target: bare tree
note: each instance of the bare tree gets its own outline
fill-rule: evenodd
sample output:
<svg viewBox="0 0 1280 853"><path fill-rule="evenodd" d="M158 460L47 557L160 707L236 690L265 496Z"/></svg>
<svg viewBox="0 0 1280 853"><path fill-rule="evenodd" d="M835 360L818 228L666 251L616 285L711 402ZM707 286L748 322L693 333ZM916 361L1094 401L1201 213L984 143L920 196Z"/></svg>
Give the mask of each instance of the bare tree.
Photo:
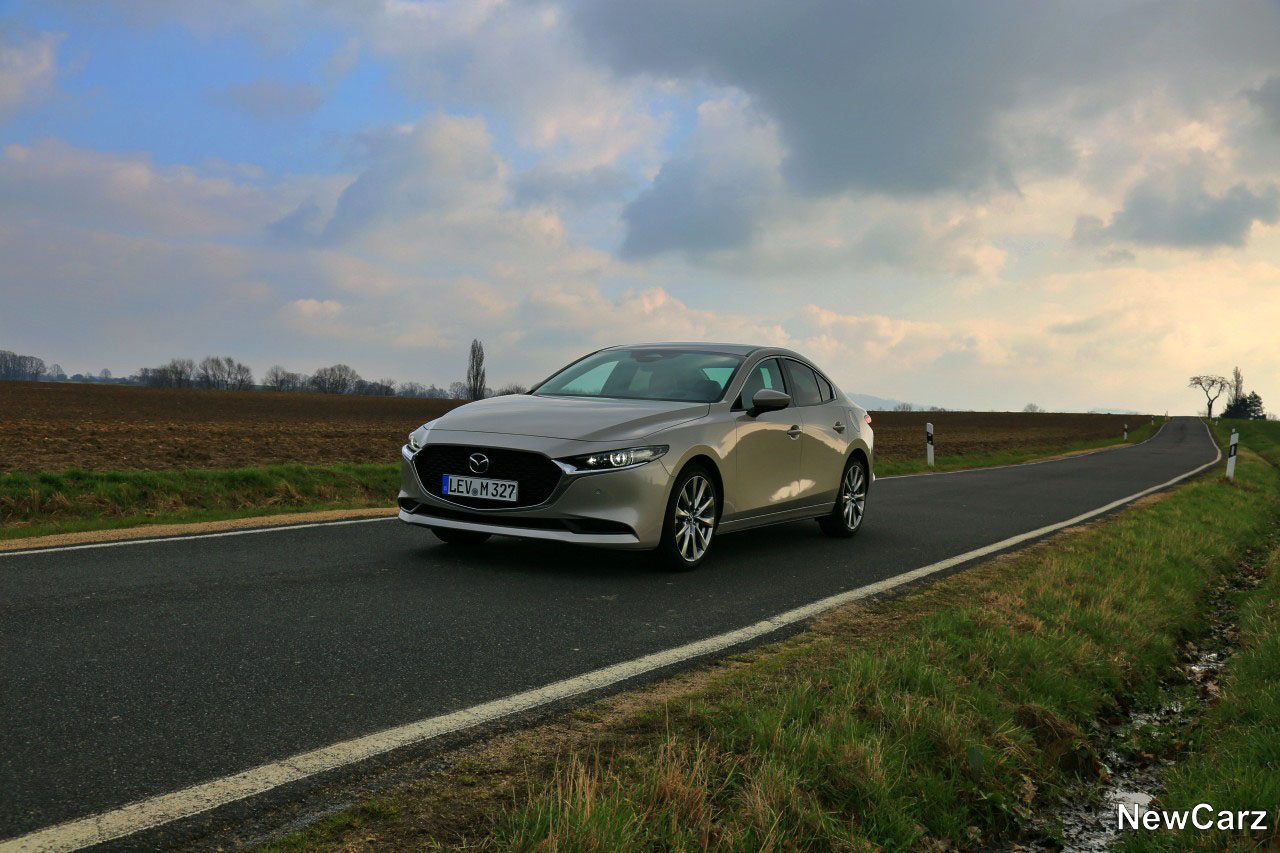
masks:
<svg viewBox="0 0 1280 853"><path fill-rule="evenodd" d="M1044 411L1041 407L1034 403L1029 403L1021 410L1025 413L1040 413Z"/></svg>
<svg viewBox="0 0 1280 853"><path fill-rule="evenodd" d="M463 400L474 399L469 396L469 387L466 382L456 381L450 384L448 395L450 399Z"/></svg>
<svg viewBox="0 0 1280 853"><path fill-rule="evenodd" d="M1208 402L1207 411L1207 416L1212 419L1214 404L1223 391L1230 387L1229 381L1224 377L1217 375L1198 375L1190 377L1188 387L1201 389L1206 396Z"/></svg>
<svg viewBox="0 0 1280 853"><path fill-rule="evenodd" d="M99 380L105 382L110 381L113 377L112 373L108 368L103 368L98 375Z"/></svg>
<svg viewBox="0 0 1280 853"><path fill-rule="evenodd" d="M486 374L484 364L484 351L481 342L477 339L473 339L470 347L469 360L465 381L467 394L466 399L473 400L483 399L486 394Z"/></svg>
<svg viewBox="0 0 1280 853"><path fill-rule="evenodd" d="M21 355L11 351L0 350L0 379L32 381L39 380L45 377L47 371L43 360L34 356Z"/></svg>
<svg viewBox="0 0 1280 853"><path fill-rule="evenodd" d="M434 385L427 386L417 382L407 382L399 384L396 392L398 396L422 398L446 398L450 396L448 390L440 388Z"/></svg>
<svg viewBox="0 0 1280 853"><path fill-rule="evenodd" d="M908 412L913 411L914 408L912 404L908 402L903 402L895 405L892 410L896 412Z"/></svg>
<svg viewBox="0 0 1280 853"><path fill-rule="evenodd" d="M519 395L528 393L528 388L517 383L511 383L493 392L493 396L515 395Z"/></svg>
<svg viewBox="0 0 1280 853"><path fill-rule="evenodd" d="M297 373L292 372L279 365L274 365L264 374L263 383L269 389L282 392L294 392L304 390L309 384L309 379Z"/></svg>
<svg viewBox="0 0 1280 853"><path fill-rule="evenodd" d="M329 367L318 369L311 379L311 386L320 393L335 394L344 394L349 393L354 389L356 382L361 381L358 373L350 367L344 364L336 364Z"/></svg>
<svg viewBox="0 0 1280 853"><path fill-rule="evenodd" d="M1244 389L1242 372L1237 365L1233 370L1231 382L1231 392L1228 403L1235 404L1244 397Z"/></svg>

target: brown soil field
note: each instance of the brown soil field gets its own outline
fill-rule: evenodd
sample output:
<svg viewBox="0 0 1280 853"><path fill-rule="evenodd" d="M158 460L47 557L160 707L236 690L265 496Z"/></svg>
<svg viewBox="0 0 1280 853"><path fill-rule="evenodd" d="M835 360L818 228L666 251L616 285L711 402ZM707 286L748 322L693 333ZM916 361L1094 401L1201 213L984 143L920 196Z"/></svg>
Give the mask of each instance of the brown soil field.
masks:
<svg viewBox="0 0 1280 853"><path fill-rule="evenodd" d="M148 470L186 468L230 468L283 463L394 462L408 431L458 404L449 400L139 388L127 386L0 381L0 471L57 471L75 467L92 470ZM1147 420L1145 416L960 412L873 412L877 456L882 459L910 459L924 456L924 422L933 421L937 455L962 455L1019 448L1057 448L1093 440L1118 437L1125 422L1136 428Z"/></svg>
<svg viewBox="0 0 1280 853"><path fill-rule="evenodd" d="M63 470L74 467L91 470L146 470L188 468L231 468L283 463L390 462L398 461L398 450L411 430L458 404L448 400L263 392L236 392L82 384L0 381L0 472Z"/></svg>
<svg viewBox="0 0 1280 853"><path fill-rule="evenodd" d="M1150 415L1124 415L1063 413L978 412L872 412L877 459L924 459L926 423L933 422L935 435L935 455L940 456L966 455L1021 449L1052 449L1091 441L1120 438L1127 423L1131 430L1150 423Z"/></svg>

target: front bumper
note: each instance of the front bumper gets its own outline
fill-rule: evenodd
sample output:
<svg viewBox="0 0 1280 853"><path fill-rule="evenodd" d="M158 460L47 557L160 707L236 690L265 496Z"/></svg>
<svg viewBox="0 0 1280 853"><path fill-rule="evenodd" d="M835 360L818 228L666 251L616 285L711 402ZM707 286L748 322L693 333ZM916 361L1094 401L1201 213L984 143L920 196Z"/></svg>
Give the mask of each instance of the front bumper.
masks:
<svg viewBox="0 0 1280 853"><path fill-rule="evenodd" d="M621 471L564 474L549 498L536 507L482 509L458 505L425 488L413 463L414 453L406 446L402 448L402 474L399 501L401 521L425 526L469 530L509 536L566 542L621 549L650 549L658 546L672 478L662 459ZM436 431L431 438L441 444L465 445L476 450L495 447L545 453L549 459L610 448L593 443L565 442L523 436Z"/></svg>

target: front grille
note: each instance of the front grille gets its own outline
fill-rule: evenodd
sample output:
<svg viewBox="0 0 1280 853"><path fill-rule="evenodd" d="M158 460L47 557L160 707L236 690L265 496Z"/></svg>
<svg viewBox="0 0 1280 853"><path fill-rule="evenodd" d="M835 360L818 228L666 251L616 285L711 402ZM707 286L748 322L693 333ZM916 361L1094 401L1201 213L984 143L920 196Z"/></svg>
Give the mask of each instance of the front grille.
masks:
<svg viewBox="0 0 1280 853"><path fill-rule="evenodd" d="M514 508L534 506L547 501L559 482L563 472L549 458L539 453L502 448L479 447L467 445L434 445L428 445L418 452L414 459L414 466L424 487L430 494L458 505L483 509ZM443 495L442 485L445 474L518 481L518 501L512 502ZM491 460L488 469L482 474L474 474L469 467L469 457L476 452L484 453Z"/></svg>

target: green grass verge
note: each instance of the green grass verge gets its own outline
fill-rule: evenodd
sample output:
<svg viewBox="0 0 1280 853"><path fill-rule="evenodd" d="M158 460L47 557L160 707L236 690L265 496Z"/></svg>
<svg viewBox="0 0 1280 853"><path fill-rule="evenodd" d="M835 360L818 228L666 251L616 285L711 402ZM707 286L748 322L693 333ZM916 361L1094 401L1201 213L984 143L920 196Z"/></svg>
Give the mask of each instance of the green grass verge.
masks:
<svg viewBox="0 0 1280 853"><path fill-rule="evenodd" d="M1129 833L1122 848L1133 853L1180 850L1241 850L1273 849L1280 844L1280 580L1280 543L1273 538L1266 562L1265 576L1259 588L1236 593L1239 616L1236 652L1229 660L1220 698L1199 721L1184 752L1187 757L1165 774L1158 805L1162 810L1183 811L1208 802L1214 811L1201 817L1214 818L1219 810L1241 811L1263 809L1269 812L1267 833L1184 830L1179 832ZM1242 459L1254 450L1276 465L1280 465L1280 423L1272 421L1223 421L1215 427L1215 435L1225 444L1232 428L1239 430Z"/></svg>
<svg viewBox="0 0 1280 853"><path fill-rule="evenodd" d="M612 736L593 733L558 758L506 771L513 777L462 837L448 837L444 843L488 849L634 850L715 848L742 849L969 849L1018 836L1034 813L1103 771L1093 746L1100 719L1161 696L1161 680L1176 668L1183 643L1206 629L1205 605L1219 579L1246 550L1266 543L1280 515L1280 474L1257 456L1244 452L1234 486L1215 476L1199 478L1151 505L1137 507L1037 548L931 584L895 599L840 611L792 640L746 654L715 671L707 686L619 724ZM348 849L366 835L389 845L430 846L450 799L432 800L410 788L383 798L396 805L394 816L355 832L322 828L282 839L272 849ZM1274 736L1259 731L1259 750L1274 749Z"/></svg>
<svg viewBox="0 0 1280 853"><path fill-rule="evenodd" d="M1229 661L1220 701L1202 718L1185 750L1191 756L1166 773L1158 806L1163 810L1187 811L1202 803L1210 804L1213 810L1200 818L1214 820L1219 810L1240 811L1262 809L1268 812L1269 833L1229 832L1219 830L1128 833L1124 846L1125 851L1236 850L1274 849L1280 842L1280 719L1280 544L1273 546L1267 564L1267 575L1260 588L1240 595L1239 646Z"/></svg>
<svg viewBox="0 0 1280 853"><path fill-rule="evenodd" d="M1143 424L1130 433L1127 440L1122 438L1102 439L1043 447L1012 448L1007 450L954 455L936 456L934 468L930 469L923 458L911 460L898 460L890 458L877 458L875 472L877 476L892 476L933 471L946 471L1017 464L1059 455L1141 442L1152 437L1165 420L1158 417L1155 423Z"/></svg>
<svg viewBox="0 0 1280 853"><path fill-rule="evenodd" d="M337 464L329 465L285 465L243 469L111 472L93 472L74 469L58 473L9 473L0 475L0 540L83 530L129 527L143 524L203 521L324 509L392 506L399 484L399 466L380 464Z"/></svg>
<svg viewBox="0 0 1280 853"><path fill-rule="evenodd" d="M1216 438L1225 450L1228 445L1230 434L1233 429L1239 432L1241 447L1249 449L1265 458L1274 465L1280 467L1280 421L1245 420L1223 419L1212 427Z"/></svg>

